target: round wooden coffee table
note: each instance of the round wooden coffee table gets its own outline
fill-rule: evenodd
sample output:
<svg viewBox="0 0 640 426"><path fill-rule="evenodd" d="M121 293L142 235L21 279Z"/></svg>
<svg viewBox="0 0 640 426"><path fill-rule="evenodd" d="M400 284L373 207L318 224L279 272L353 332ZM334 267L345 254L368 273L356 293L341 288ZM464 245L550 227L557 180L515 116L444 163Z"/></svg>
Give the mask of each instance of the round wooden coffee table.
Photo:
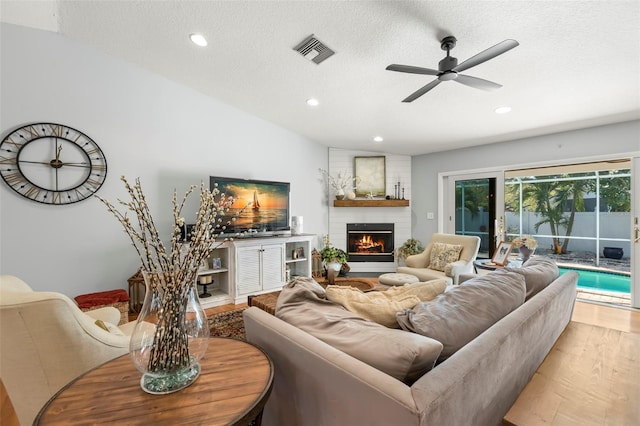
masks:
<svg viewBox="0 0 640 426"><path fill-rule="evenodd" d="M99 423L137 425L162 424L233 425L246 425L260 415L271 391L273 380L273 364L264 352L249 343L233 339L211 337L206 354L201 361L202 371L200 377L190 386L177 392L165 395L151 395L142 390L139 383L141 375L135 368L128 354L122 356L93 369L74 380L53 396L36 417L34 424L94 424Z"/></svg>

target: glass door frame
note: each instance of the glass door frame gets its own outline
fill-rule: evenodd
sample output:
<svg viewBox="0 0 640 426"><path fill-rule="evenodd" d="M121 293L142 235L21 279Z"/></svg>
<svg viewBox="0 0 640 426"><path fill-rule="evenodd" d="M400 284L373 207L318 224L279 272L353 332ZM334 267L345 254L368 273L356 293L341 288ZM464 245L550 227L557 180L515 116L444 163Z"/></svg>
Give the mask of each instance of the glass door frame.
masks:
<svg viewBox="0 0 640 426"><path fill-rule="evenodd" d="M504 238L504 171L500 169L477 172L453 173L444 173L440 174L439 184L443 185L439 189L439 210L438 214L439 222L438 227L441 232L446 233L455 234L456 230L455 223L456 202L455 198L456 183L462 181L495 178L495 192L494 203L496 222L493 227L494 232L492 236L496 247ZM490 258L493 253L487 253Z"/></svg>
<svg viewBox="0 0 640 426"><path fill-rule="evenodd" d="M640 155L631 158L631 224L630 222L631 241L630 245L631 251L630 255L631 259L631 286L630 290L631 296L631 307L640 308Z"/></svg>

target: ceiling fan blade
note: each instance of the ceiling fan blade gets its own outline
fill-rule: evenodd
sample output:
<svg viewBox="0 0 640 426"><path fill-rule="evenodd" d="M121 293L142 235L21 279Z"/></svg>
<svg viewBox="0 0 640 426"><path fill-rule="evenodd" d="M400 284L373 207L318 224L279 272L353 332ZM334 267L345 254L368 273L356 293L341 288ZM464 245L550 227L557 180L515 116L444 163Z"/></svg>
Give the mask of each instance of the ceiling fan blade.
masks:
<svg viewBox="0 0 640 426"><path fill-rule="evenodd" d="M454 81L471 87L483 90L494 90L498 89L502 87L502 85L486 80L479 78L466 75L458 74Z"/></svg>
<svg viewBox="0 0 640 426"><path fill-rule="evenodd" d="M511 39L507 39L487 49L464 61L454 68L452 71L461 72L482 63L506 52L518 46L520 44L516 41Z"/></svg>
<svg viewBox="0 0 640 426"><path fill-rule="evenodd" d="M411 102L423 95L438 85L441 81L437 79L421 88L403 100L402 102Z"/></svg>
<svg viewBox="0 0 640 426"><path fill-rule="evenodd" d="M388 66L387 65L386 70L401 72L407 73L427 75L433 75L435 76L439 74L439 71L427 68L412 66L404 65L392 64Z"/></svg>

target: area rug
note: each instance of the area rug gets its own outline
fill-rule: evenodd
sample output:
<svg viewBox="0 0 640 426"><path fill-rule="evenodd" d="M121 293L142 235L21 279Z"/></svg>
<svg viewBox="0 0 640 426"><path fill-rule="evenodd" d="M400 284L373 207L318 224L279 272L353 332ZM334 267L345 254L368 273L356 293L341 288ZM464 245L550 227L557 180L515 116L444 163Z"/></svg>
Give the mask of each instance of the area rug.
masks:
<svg viewBox="0 0 640 426"><path fill-rule="evenodd" d="M240 308L220 313L209 316L208 319L211 337L224 337L233 338L241 340L246 340L244 324L242 313L246 308Z"/></svg>

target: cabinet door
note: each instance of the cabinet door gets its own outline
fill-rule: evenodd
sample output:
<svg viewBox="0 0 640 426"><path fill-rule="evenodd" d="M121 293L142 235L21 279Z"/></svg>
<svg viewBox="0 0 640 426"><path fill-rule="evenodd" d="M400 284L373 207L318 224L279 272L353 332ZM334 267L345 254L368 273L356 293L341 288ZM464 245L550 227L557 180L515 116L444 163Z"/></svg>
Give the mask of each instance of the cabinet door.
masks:
<svg viewBox="0 0 640 426"><path fill-rule="evenodd" d="M237 260L236 266L237 276L237 288L238 294L250 294L262 290L260 275L261 246L239 247L236 252Z"/></svg>
<svg viewBox="0 0 640 426"><path fill-rule="evenodd" d="M262 253L262 286L263 290L282 287L284 283L284 244L274 244L272 245L264 245Z"/></svg>

